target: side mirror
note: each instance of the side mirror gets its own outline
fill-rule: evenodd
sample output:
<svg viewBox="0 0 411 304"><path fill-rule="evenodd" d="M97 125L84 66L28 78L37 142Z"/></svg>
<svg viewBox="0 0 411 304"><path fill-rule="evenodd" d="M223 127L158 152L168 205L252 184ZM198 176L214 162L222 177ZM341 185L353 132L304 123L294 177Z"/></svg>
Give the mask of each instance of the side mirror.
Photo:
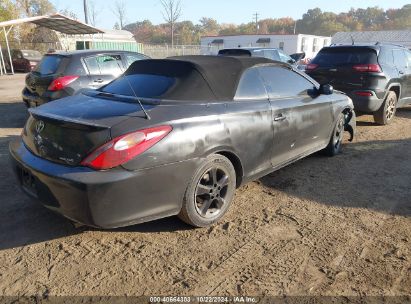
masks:
<svg viewBox="0 0 411 304"><path fill-rule="evenodd" d="M330 95L333 94L334 90L332 85L328 84L322 84L319 89L320 94L326 95Z"/></svg>

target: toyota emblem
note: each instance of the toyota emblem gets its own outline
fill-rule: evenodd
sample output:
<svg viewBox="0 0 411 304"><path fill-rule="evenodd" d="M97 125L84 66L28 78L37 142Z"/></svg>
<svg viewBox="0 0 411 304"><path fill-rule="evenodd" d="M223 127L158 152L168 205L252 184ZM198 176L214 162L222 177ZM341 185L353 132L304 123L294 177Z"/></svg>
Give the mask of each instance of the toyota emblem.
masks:
<svg viewBox="0 0 411 304"><path fill-rule="evenodd" d="M36 123L36 127L35 128L37 133L41 133L44 129L45 125L43 121L39 120L41 121L39 121Z"/></svg>

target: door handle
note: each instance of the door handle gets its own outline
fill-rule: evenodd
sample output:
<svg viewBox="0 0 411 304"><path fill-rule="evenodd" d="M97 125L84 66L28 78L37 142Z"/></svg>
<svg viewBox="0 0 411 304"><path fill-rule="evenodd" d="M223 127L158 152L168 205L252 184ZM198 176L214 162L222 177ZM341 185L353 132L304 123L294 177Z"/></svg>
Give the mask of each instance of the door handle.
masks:
<svg viewBox="0 0 411 304"><path fill-rule="evenodd" d="M404 73L404 71L399 71L399 74L403 75Z"/></svg>
<svg viewBox="0 0 411 304"><path fill-rule="evenodd" d="M284 114L281 114L277 115L275 118L274 116L274 121L278 122L286 120L286 116L282 115Z"/></svg>
<svg viewBox="0 0 411 304"><path fill-rule="evenodd" d="M105 80L101 79L97 79L93 81L97 83L101 83Z"/></svg>

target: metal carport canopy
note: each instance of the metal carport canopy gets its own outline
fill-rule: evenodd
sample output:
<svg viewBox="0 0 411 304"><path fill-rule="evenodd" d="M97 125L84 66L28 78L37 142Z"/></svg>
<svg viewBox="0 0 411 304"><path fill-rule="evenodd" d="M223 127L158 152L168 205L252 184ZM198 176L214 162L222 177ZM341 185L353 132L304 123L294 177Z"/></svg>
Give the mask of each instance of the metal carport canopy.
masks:
<svg viewBox="0 0 411 304"><path fill-rule="evenodd" d="M48 28L61 33L69 35L76 35L93 34L104 33L104 31L63 15L56 13L57 14L32 17L28 18L24 18L0 22L0 28L2 28L5 36L7 49L9 57L10 63L12 62L9 44L8 41L8 35L13 27L13 26L22 24L27 23L31 23ZM6 70L3 55L1 51L1 45L0 48L0 58L1 56L0 69L2 75L1 65L2 63L6 74ZM13 64L10 64L11 70L14 75Z"/></svg>

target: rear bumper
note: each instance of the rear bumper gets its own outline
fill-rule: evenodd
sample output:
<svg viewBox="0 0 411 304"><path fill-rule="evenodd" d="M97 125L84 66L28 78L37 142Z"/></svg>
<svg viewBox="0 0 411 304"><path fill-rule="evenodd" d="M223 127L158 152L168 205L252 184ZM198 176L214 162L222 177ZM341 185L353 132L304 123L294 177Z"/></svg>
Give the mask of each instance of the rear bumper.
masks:
<svg viewBox="0 0 411 304"><path fill-rule="evenodd" d="M31 196L39 201L46 207L74 221L90 226L102 228L114 228L148 221L176 214L180 211L185 190L199 160L191 160L138 171L130 171L120 168L104 171L95 171L89 168L81 167L69 167L57 164L40 158L31 153L19 139L9 145L13 169L23 190ZM30 187L27 186L28 175Z"/></svg>
<svg viewBox="0 0 411 304"><path fill-rule="evenodd" d="M375 92L371 91L368 91L373 95L371 96L359 96L355 94L358 91L354 91L348 94L348 96L353 100L354 108L356 112L370 113L378 111L382 105L384 101L383 97L382 99L381 99L376 96ZM364 89L360 91L364 92Z"/></svg>
<svg viewBox="0 0 411 304"><path fill-rule="evenodd" d="M69 95L66 91L62 90L54 92L51 92L47 91L42 95L40 96L36 94L31 93L27 88L24 88L22 92L22 98L25 103L27 107L36 107L48 102L62 98L69 96Z"/></svg>

